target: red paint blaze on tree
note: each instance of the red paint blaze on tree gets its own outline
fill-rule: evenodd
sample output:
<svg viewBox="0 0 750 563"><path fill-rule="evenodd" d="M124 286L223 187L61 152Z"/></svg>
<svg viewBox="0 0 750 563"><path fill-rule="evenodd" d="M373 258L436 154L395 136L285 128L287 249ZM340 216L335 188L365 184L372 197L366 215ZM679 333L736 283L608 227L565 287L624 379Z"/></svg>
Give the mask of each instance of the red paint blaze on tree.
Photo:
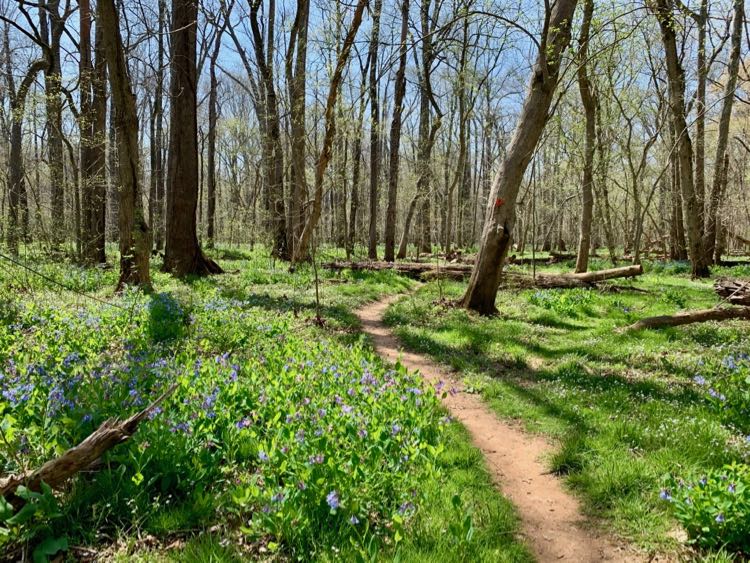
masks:
<svg viewBox="0 0 750 563"><path fill-rule="evenodd" d="M505 200L502 198L497 198L495 202L495 208L498 208L505 204Z"/></svg>

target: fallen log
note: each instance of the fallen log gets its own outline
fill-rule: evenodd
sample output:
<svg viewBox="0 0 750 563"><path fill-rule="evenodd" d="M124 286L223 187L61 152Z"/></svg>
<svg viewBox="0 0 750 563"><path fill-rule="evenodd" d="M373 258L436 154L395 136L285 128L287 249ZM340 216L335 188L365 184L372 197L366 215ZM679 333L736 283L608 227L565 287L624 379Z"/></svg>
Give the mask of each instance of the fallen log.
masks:
<svg viewBox="0 0 750 563"><path fill-rule="evenodd" d="M733 319L743 319L750 320L750 307L726 307L692 311L681 312L673 315L665 315L646 318L624 328L623 331L633 331L645 329L652 329L666 327L672 327L695 323L713 321L719 321Z"/></svg>
<svg viewBox="0 0 750 563"><path fill-rule="evenodd" d="M750 281L743 281L724 279L720 279L715 282L714 287L715 292L726 301L732 304L750 306Z"/></svg>
<svg viewBox="0 0 750 563"><path fill-rule="evenodd" d="M20 485L39 493L42 482L54 489L58 488L71 477L95 463L106 451L127 440L135 433L140 423L177 388L178 384L174 384L145 409L123 421L108 419L78 445L66 451L59 457L46 462L41 468L21 474L0 478L0 495L10 502L15 508L19 508L25 502L14 494Z"/></svg>
<svg viewBox="0 0 750 563"><path fill-rule="evenodd" d="M633 277L642 274L643 270L641 265L633 265L624 267L577 274L538 274L534 280L530 275L507 272L503 273L503 284L524 287L561 288L592 287L598 282L616 278ZM471 275L473 265L452 263L438 265L434 263L374 262L331 262L323 264L324 268L339 271L347 269L358 271L375 271L392 270L411 278L423 280L442 278L461 280Z"/></svg>
<svg viewBox="0 0 750 563"><path fill-rule="evenodd" d="M580 280L589 283L594 283L611 279L633 277L641 275L643 272L643 267L639 264L584 273L564 274L563 276Z"/></svg>

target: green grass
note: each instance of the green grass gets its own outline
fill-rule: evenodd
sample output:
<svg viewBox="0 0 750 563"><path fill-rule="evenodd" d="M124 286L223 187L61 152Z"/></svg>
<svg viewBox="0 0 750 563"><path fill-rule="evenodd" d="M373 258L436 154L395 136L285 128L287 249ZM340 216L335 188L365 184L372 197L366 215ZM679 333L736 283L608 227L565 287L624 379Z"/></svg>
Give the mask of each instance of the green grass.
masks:
<svg viewBox="0 0 750 563"><path fill-rule="evenodd" d="M380 376L390 369L365 350L353 309L380 296L408 291L414 283L390 272L364 273L318 271L318 305L314 268L304 264L291 273L286 264L271 261L259 250L219 248L213 252L228 274L180 281L159 272L159 260L152 262L153 296L113 295L117 271L84 269L36 254L24 262L49 280L19 269L0 269L0 369L12 358L25 374L27 366L43 365L49 374L69 370L80 386L104 364L143 378L135 387L146 400L161 384L148 367L156 358L166 358L169 377L181 383L174 400L163 405L165 413L140 428L135 438L106 457L104 468L73 481L70 489L58 497L64 518L45 521L46 514L38 514L37 526L25 528L31 548L43 537L66 535L73 544L100 550L116 560L221 562L252 559L357 560L363 549L379 561L530 561L517 535L518 524L512 507L493 487L481 456L458 425L444 425L437 444L441 450L429 463L420 461L414 472L397 469L399 454L385 453L381 465L367 465L344 497L345 509L349 499L367 498L371 530L362 543L325 507L302 500L311 513L302 521L294 515L294 508L249 532L247 527L263 503L238 504L234 497L259 474L272 486L285 488L285 479L304 474L306 456L286 456L284 469L258 463L259 440L271 454L276 442L294 444L294 433L284 429L284 417L300 399L295 393L330 385L297 366L298 375L284 375L290 357L311 360L317 368L331 362L350 370L365 360ZM105 417L134 411L126 387L97 399L99 391L76 386L76 406L62 416L47 418L43 408L49 391L40 379L29 401L20 405L0 399L0 419L14 441L30 429L31 450L13 442L14 455L1 455L0 473L15 471L16 453L34 466L81 439ZM236 431L235 423L254 412L264 421L263 428ZM214 418L206 418L200 402L220 388ZM341 459L321 473L327 479L348 479ZM441 412L430 406L421 424L426 439ZM377 462L378 454L370 447L339 452ZM347 440L337 417L328 431L332 440ZM416 508L399 515L400 504L413 491ZM233 363L239 364L239 382L225 387ZM403 410L395 417L418 417L398 400L392 406ZM174 430L178 421L193 426L184 439ZM364 410L388 406L384 396L377 403L356 405ZM262 407L255 398L265 393L276 407ZM192 379L196 359L203 362L199 379ZM391 447L373 439L373 449ZM231 359L224 365L219 358L227 351ZM333 485L316 482L324 493ZM333 444L327 445L329 457L336 455ZM313 322L318 311L324 325ZM378 422L390 429L391 419Z"/></svg>
<svg viewBox="0 0 750 563"><path fill-rule="evenodd" d="M605 292L581 290L551 291L500 291L497 301L499 316L484 318L436 303L440 295L458 299L466 285L459 283L431 283L389 308L386 318L408 348L425 353L461 372L466 388L480 394L499 416L521 420L529 431L547 434L558 444L548 463L551 469L565 476L566 482L583 500L586 513L601 519L617 533L645 548L669 551L676 547L675 523L658 495L664 473L684 474L748 458L750 450L743 436L724 424L705 396L705 389L693 382L700 360L750 348L750 333L742 322L699 324L681 328L623 334L616 330L646 316L673 313L681 309L710 307L718 302L708 281L692 281L681 274L649 273L634 281L619 281L619 285L645 290L649 293L631 291ZM647 263L647 272L662 268ZM564 263L553 270L565 271Z"/></svg>

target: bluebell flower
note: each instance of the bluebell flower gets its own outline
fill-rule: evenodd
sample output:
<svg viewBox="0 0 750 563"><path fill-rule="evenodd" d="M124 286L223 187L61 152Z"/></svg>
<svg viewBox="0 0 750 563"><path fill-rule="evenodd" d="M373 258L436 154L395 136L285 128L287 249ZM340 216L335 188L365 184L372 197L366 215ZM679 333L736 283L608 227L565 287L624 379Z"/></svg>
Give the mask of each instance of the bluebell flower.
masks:
<svg viewBox="0 0 750 563"><path fill-rule="evenodd" d="M402 429L402 428L399 424L395 423L392 426L391 430L391 434L394 436L400 433Z"/></svg>
<svg viewBox="0 0 750 563"><path fill-rule="evenodd" d="M704 385L706 384L706 380L703 376L699 375L696 375L693 379L693 381L699 385Z"/></svg>
<svg viewBox="0 0 750 563"><path fill-rule="evenodd" d="M719 513L715 518L715 521L718 523L723 523L725 520L723 513Z"/></svg>
<svg viewBox="0 0 750 563"><path fill-rule="evenodd" d="M405 502L400 506L398 510L399 514L403 515L410 511L412 511L415 507L415 506L412 502L406 501L408 502Z"/></svg>
<svg viewBox="0 0 750 563"><path fill-rule="evenodd" d="M661 500L667 501L671 501L672 497L669 491L663 488L660 492L659 496Z"/></svg>
<svg viewBox="0 0 750 563"><path fill-rule="evenodd" d="M352 515L349 519L349 521L352 525L356 525L360 523L360 521L357 517L356 515Z"/></svg>
<svg viewBox="0 0 750 563"><path fill-rule="evenodd" d="M260 461L265 462L269 461L269 457L266 452L261 450L262 451L259 451L258 457Z"/></svg>
<svg viewBox="0 0 750 563"><path fill-rule="evenodd" d="M730 370L734 371L734 370L738 369L734 356L726 356L722 362L722 366Z"/></svg>
<svg viewBox="0 0 750 563"><path fill-rule="evenodd" d="M728 487L728 491L731 493L735 493L736 491L736 484L734 483L730 483L730 484Z"/></svg>
<svg viewBox="0 0 750 563"><path fill-rule="evenodd" d="M340 501L339 496L336 490L331 490L333 491L329 492L326 498L326 502L332 510L337 510L340 506Z"/></svg>

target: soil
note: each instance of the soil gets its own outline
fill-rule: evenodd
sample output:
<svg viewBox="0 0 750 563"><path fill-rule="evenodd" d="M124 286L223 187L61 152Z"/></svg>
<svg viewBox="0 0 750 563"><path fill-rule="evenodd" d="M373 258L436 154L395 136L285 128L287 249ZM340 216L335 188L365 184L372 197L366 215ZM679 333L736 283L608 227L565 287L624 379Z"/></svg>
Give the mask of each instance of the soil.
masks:
<svg viewBox="0 0 750 563"><path fill-rule="evenodd" d="M463 392L455 376L446 368L421 355L401 350L398 339L382 321L386 308L399 297L395 296L369 304L357 311L363 330L372 340L378 353L385 359L392 362L399 360L407 369L418 370L425 379L433 383L444 380L446 389L453 389L443 400L451 415L467 428L474 444L483 454L493 480L504 496L514 504L521 521L521 533L526 544L541 563L565 561L580 563L609 561L626 562L656 561L655 557L639 553L624 542L609 536L583 515L578 500L565 489L560 479L549 472L543 459L555 450L543 437L527 433L512 423L499 419L478 396Z"/></svg>

